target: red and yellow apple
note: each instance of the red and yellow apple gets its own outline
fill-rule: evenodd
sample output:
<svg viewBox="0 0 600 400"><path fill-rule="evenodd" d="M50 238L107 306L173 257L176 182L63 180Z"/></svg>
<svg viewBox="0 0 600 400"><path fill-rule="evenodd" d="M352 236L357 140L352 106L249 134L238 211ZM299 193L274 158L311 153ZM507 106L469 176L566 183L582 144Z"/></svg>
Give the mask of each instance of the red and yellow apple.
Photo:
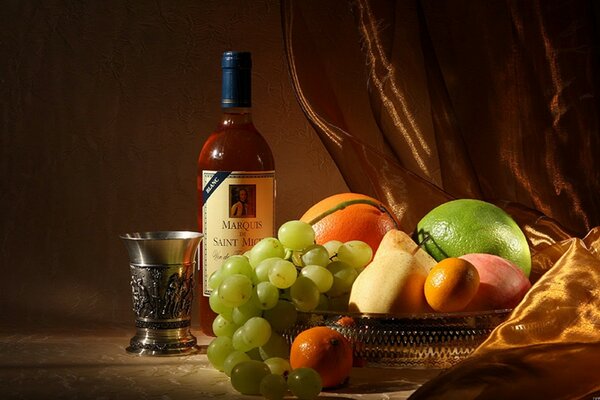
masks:
<svg viewBox="0 0 600 400"><path fill-rule="evenodd" d="M495 255L478 253L464 255L460 257L472 263L476 268L480 277L480 283L479 288L475 296L465 310L476 311L513 308L520 303L524 296L530 288L531 284L521 269L511 262L501 257Z"/></svg>

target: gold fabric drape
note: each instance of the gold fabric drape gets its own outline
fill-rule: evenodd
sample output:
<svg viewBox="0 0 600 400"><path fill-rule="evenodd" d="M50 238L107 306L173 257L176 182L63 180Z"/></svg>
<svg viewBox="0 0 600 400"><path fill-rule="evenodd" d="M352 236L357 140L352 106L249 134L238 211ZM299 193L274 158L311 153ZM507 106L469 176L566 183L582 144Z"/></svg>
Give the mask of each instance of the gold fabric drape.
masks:
<svg viewBox="0 0 600 400"><path fill-rule="evenodd" d="M283 31L291 77L300 104L352 191L368 194L387 202L397 215L404 230L411 232L420 218L433 207L452 198L478 198L493 202L507 210L523 228L533 251L532 290L510 316L470 358L432 380L414 394L414 398L474 399L529 398L558 399L587 398L600 390L600 257L600 146L599 122L600 4L593 1L469 1L463 0L347 1L286 0L282 2Z"/></svg>
<svg viewBox="0 0 600 400"><path fill-rule="evenodd" d="M533 259L534 267L545 269L551 267L537 282L505 323L498 327L471 357L427 383L414 394L410 399L514 399L526 397L530 399L591 399L594 393L600 394L600 371L598 364L600 357L600 228L596 227L583 240L572 238L557 243L536 254Z"/></svg>

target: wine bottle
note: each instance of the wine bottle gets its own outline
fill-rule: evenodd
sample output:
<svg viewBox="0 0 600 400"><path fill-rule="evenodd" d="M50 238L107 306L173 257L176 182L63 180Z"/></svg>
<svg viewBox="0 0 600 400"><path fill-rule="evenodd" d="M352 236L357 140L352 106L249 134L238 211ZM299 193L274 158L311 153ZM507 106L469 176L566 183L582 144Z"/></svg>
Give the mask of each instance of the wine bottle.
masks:
<svg viewBox="0 0 600 400"><path fill-rule="evenodd" d="M201 272L199 282L199 319L202 332L213 336L212 324L216 314L210 309L209 302L210 289L206 283L212 272L218 269L226 258L233 255L242 254L263 238L274 236L275 171L274 159L269 145L253 124L251 110L251 53L228 51L223 54L221 62L222 76L221 120L216 129L208 138L201 149L198 160L197 188L198 192L198 223L200 231L204 233L200 254Z"/></svg>

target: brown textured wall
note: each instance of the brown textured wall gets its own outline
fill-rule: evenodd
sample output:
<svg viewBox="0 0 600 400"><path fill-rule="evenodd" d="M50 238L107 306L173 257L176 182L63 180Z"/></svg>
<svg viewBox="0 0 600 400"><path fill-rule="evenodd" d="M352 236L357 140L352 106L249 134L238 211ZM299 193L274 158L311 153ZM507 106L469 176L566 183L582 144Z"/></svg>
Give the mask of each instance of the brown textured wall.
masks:
<svg viewBox="0 0 600 400"><path fill-rule="evenodd" d="M283 52L279 1L210 0L196 1L57 1L41 2L24 0L3 3L0 13L0 211L0 324L16 326L34 325L71 325L90 326L133 323L126 253L117 235L130 230L196 229L195 165L199 148L219 117L220 53L228 48L253 51L254 65L253 95L256 124L273 147L278 175L277 223L294 218L314 202L327 195L347 189L339 173L299 109L290 84Z"/></svg>

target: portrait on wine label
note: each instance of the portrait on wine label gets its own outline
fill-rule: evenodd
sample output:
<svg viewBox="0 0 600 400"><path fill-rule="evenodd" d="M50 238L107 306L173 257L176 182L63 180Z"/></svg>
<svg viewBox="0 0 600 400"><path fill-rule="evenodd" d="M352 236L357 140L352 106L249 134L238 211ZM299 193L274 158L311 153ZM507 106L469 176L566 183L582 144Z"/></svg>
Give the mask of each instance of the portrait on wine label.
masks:
<svg viewBox="0 0 600 400"><path fill-rule="evenodd" d="M251 218L256 217L255 211L256 191L256 185L229 185L230 199L230 218Z"/></svg>

